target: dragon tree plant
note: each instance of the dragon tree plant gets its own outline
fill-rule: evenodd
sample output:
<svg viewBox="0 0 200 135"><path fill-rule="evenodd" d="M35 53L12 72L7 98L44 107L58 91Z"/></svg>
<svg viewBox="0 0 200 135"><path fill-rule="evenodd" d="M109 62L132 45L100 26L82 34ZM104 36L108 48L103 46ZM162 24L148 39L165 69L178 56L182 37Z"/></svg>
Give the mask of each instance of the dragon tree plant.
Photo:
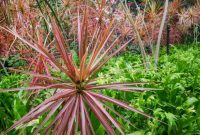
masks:
<svg viewBox="0 0 200 135"><path fill-rule="evenodd" d="M8 129L4 132L9 132L17 127L22 126L28 123L42 115L46 114L44 119L34 131L33 135L42 134L55 134L59 135L66 134L75 134L79 131L84 135L95 134L93 124L90 119L90 111L94 113L96 117L103 126L108 134L115 135L117 130L123 135L122 125L109 114L108 109L118 116L122 116L106 104L108 102L134 112L144 115L145 117L152 118L151 116L141 111L136 109L121 101L107 96L101 93L102 89L116 90L130 92L148 90L148 88L136 87L139 84L145 84L143 83L124 83L98 84L95 78L95 74L108 62L108 60L125 48L133 39L129 39L125 44L123 41L124 35L113 36L114 30L117 26L115 20L111 19L107 27L102 28L100 22L96 24L94 32L89 34L88 30L89 24L87 23L88 17L87 8L81 16L78 11L77 18L78 30L76 42L78 47L79 64L75 63L73 56L69 48L69 40L64 38L60 29L55 20L51 18L51 29L54 36L56 52L59 53L59 57L54 55L55 51L49 50L47 46L44 46L42 40L39 42L30 41L21 36L15 31L8 28L1 28L13 34L25 44L37 52L42 60L43 67L45 67L47 72L35 72L16 70L29 75L37 79L34 84L28 87L3 90L0 90L0 92L7 92L23 90L40 92L42 90L54 89L55 91L49 98L45 100L39 105L31 110L31 111L16 122ZM69 79L63 79L48 72L54 72L49 69L57 70L64 73ZM112 41L112 43L108 45L108 41Z"/></svg>

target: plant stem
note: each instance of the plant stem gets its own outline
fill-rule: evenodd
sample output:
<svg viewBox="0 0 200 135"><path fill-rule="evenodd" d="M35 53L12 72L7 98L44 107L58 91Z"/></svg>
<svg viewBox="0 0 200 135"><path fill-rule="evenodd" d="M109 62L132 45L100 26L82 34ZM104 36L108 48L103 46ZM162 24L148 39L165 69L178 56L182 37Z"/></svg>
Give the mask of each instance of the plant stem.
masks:
<svg viewBox="0 0 200 135"><path fill-rule="evenodd" d="M4 71L7 76L8 74L7 70L4 65L0 60L0 64Z"/></svg>
<svg viewBox="0 0 200 135"><path fill-rule="evenodd" d="M143 63L146 69L150 68L149 67L149 61L148 61L144 46L144 43L141 38L136 26L135 25L135 24L131 15L130 11L127 6L128 5L123 5L125 4L121 3L123 8L124 8L124 10L130 22L133 27L133 30L136 34L136 36L138 40L142 56L143 60Z"/></svg>
<svg viewBox="0 0 200 135"><path fill-rule="evenodd" d="M157 42L156 46L155 61L155 69L157 69L158 62L159 58L160 46L162 35L165 23L167 17L169 2L169 0L166 0L165 3L164 11L162 20L160 28Z"/></svg>

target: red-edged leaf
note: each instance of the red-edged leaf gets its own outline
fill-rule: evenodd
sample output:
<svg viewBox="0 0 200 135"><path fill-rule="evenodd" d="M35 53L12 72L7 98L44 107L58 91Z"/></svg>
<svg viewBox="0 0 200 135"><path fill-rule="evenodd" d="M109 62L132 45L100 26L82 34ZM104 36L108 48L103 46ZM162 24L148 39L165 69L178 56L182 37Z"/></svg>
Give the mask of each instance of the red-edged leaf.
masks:
<svg viewBox="0 0 200 135"><path fill-rule="evenodd" d="M65 111L63 115L62 121L61 122L58 126L58 130L57 128L54 128L53 132L57 132L58 135L63 134L64 134L66 129L69 129L67 128L69 119L71 114L73 110L73 108L76 102L76 96L75 96L73 101L68 107Z"/></svg>
<svg viewBox="0 0 200 135"><path fill-rule="evenodd" d="M65 102L66 102L61 110L56 116L46 129L45 129L43 133L44 135L48 134L49 131L52 127L55 122L59 120L59 118L63 119L63 117L62 116L69 106L69 105L73 103L74 99L74 97L72 97L70 98L65 100Z"/></svg>
<svg viewBox="0 0 200 135"><path fill-rule="evenodd" d="M7 132L15 128L21 124L21 123L25 123L24 122L29 120L31 116L31 114L35 114L33 113L38 112L39 108L40 110L46 106L48 105L46 104L50 104L56 100L63 98L68 98L66 97L71 96L76 92L73 90L69 90L65 92L58 93L46 100L42 103L33 109L27 114L20 119L20 120L16 122L8 129L5 131Z"/></svg>
<svg viewBox="0 0 200 135"><path fill-rule="evenodd" d="M84 107L84 103L82 99L82 96L80 96L80 111L81 115L80 113L81 117L81 131L82 135L86 135L86 128L87 124L86 123L86 119Z"/></svg>
<svg viewBox="0 0 200 135"><path fill-rule="evenodd" d="M100 110L101 110L104 115L110 120L115 127L119 130L121 134L124 134L121 128L121 125L111 116L110 115L103 107L102 105L104 105L100 102L94 97L90 94L86 92L84 92L87 96L89 98L93 101L93 104L97 104L96 105L99 109Z"/></svg>
<svg viewBox="0 0 200 135"><path fill-rule="evenodd" d="M46 87L38 86L34 86L32 87L28 87L20 88L16 88L8 89L0 90L0 92L10 92L24 90L34 90L41 89L39 90L44 89L46 89Z"/></svg>
<svg viewBox="0 0 200 135"><path fill-rule="evenodd" d="M161 89L150 88L136 87L132 87L128 86L130 87L124 86L116 86L118 85L114 86L102 86L104 85L100 86L98 88L98 86L93 88L93 89L110 89L124 91L130 92L141 91L146 91L155 90L159 90ZM90 88L91 89L92 89L92 87Z"/></svg>
<svg viewBox="0 0 200 135"><path fill-rule="evenodd" d="M44 120L40 125L40 127L39 125L35 131L34 131L33 135L37 135L37 134L40 130L46 123L50 118L51 116L52 118L52 116L55 112L60 106L63 102L65 100L63 99L60 101L52 107L51 111L50 111Z"/></svg>
<svg viewBox="0 0 200 135"><path fill-rule="evenodd" d="M87 109L86 109L84 105L84 108L86 119L87 122L91 131L92 135L95 135L95 132L90 119L89 116Z"/></svg>
<svg viewBox="0 0 200 135"><path fill-rule="evenodd" d="M154 119L153 117L147 114L132 107L131 107L125 103L124 103L121 101L108 97L101 94L92 92L87 92L94 96L102 100L108 101L121 107L129 110L140 114L146 117Z"/></svg>
<svg viewBox="0 0 200 135"><path fill-rule="evenodd" d="M54 20L53 18L52 20L53 32L57 43L57 47L63 59L65 64L67 67L67 69L71 72L68 72L68 74L71 78L72 77L73 80L75 80L75 65L74 67L73 62L72 60L67 53L66 50L64 39L63 35L62 35L60 30L55 21ZM68 48L68 45L67 46Z"/></svg>
<svg viewBox="0 0 200 135"><path fill-rule="evenodd" d="M92 100L87 97L84 96L84 99L88 104L98 119L105 128L108 133L108 134L113 135L115 135L115 133L111 125L107 119L107 118L99 109L93 102Z"/></svg>
<svg viewBox="0 0 200 135"><path fill-rule="evenodd" d="M127 43L129 43L134 39L131 39L123 45L115 51L115 52L108 56L105 60L94 67L90 70L89 75L93 75L95 73L104 65L106 64L104 63L107 63L109 59L110 61L110 57L111 58L123 49L129 44Z"/></svg>
<svg viewBox="0 0 200 135"><path fill-rule="evenodd" d="M75 106L74 104L72 112L69 118L68 126L67 131L67 135L70 135L72 131L72 129L74 122L75 118L78 105L79 101L79 96L77 96L76 99Z"/></svg>
<svg viewBox="0 0 200 135"><path fill-rule="evenodd" d="M34 119L39 115L42 114L52 106L53 102L49 102L51 103L48 103L44 105L39 108L37 109L39 110L35 110L33 113L29 113L29 115L25 115L25 116L15 123L8 129L5 131L6 133L10 131L18 126L19 126L30 121Z"/></svg>
<svg viewBox="0 0 200 135"><path fill-rule="evenodd" d="M104 106L110 110L116 115L120 118L122 119L133 127L136 128L132 123L120 114L112 108L106 104L104 102Z"/></svg>

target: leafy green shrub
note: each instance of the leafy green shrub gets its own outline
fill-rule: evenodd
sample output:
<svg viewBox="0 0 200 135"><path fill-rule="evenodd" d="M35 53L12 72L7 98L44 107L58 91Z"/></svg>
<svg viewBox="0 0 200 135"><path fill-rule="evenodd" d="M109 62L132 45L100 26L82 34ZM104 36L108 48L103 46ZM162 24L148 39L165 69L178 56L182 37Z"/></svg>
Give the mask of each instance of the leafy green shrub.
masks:
<svg viewBox="0 0 200 135"><path fill-rule="evenodd" d="M7 61L6 59L7 64L6 67L16 67L28 65L27 64L25 60L21 60L20 57L20 55L18 54L14 55L13 57L9 57Z"/></svg>
<svg viewBox="0 0 200 135"><path fill-rule="evenodd" d="M24 60L20 59L20 55L18 54L15 55L10 57L5 60L2 60L0 57L0 77L6 74L9 74L7 72L9 71L7 71L9 67L15 68L16 67L23 66L27 65L27 62Z"/></svg>
<svg viewBox="0 0 200 135"><path fill-rule="evenodd" d="M134 107L137 106L137 109L147 112L152 115L166 123L167 125L158 122L154 120L148 120L148 124L145 123L146 119L142 118L138 114L134 114L129 112L124 112L124 110L113 106L118 112L122 113L124 117L128 118L130 121L134 121L134 126L126 126L127 131L137 131L146 134L200 134L200 100L200 92L199 94L200 86L200 55L199 57L200 49L197 47L190 47L189 49L184 47L178 48L173 47L172 51L170 56L164 55L161 58L159 62L159 66L157 71L153 70L146 71L140 64L142 64L140 56L127 53L120 57L116 59L112 59L102 71L97 75L101 78L105 78L99 80L99 83L109 83L113 81L124 81L145 82L143 81L151 82L155 82L147 86L150 87L155 87L160 88L163 90L140 93L124 93L122 92L114 93L111 91L104 91L104 94L108 95L114 98L118 98L127 102L131 102Z"/></svg>
<svg viewBox="0 0 200 135"><path fill-rule="evenodd" d="M16 120L20 119L28 110L27 101L24 97L25 94L24 93L20 91L21 92L13 93L0 93L0 133L11 126L15 121ZM14 74L7 76L2 76L4 77L0 78L0 89L2 89L15 88L21 86L21 82L27 79L26 75L18 74ZM17 134L12 132L9 134Z"/></svg>

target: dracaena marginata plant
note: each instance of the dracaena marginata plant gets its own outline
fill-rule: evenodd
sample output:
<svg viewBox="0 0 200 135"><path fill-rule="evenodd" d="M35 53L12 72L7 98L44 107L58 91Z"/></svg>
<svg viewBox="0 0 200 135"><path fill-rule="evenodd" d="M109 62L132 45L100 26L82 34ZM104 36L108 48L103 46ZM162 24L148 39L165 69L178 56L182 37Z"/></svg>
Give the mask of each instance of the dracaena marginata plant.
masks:
<svg viewBox="0 0 200 135"><path fill-rule="evenodd" d="M152 117L143 112L136 109L123 102L100 93L102 89L116 90L130 92L147 90L151 90L147 88L136 87L136 85L144 83L114 83L101 85L96 82L95 75L107 61L127 46L132 39L122 44L125 35L119 35L114 38L112 36L116 27L115 20L111 20L106 28L101 28L101 24L97 23L93 34L87 32L89 25L87 22L87 11L82 16L78 13L77 17L78 29L77 40L78 48L79 62L77 65L74 61L67 42L55 21L51 18L52 29L51 27L55 40L55 45L56 49L59 54L59 58L54 56L55 51L47 50L49 49L40 43L39 44L25 39L16 32L12 30L3 28L14 35L24 43L37 52L45 60L43 64L45 63L46 67L63 72L69 79L65 80L53 75L42 72L30 72L22 71L22 72L30 75L40 81L28 87L22 88L17 88L5 90L0 90L2 92L25 90L29 91L55 89L55 91L51 96L12 125L6 132L10 131L17 127L24 125L44 114L46 114L44 119L34 131L34 135L39 133L44 134L55 134L59 135L66 134L76 134L79 130L83 135L96 134L90 119L90 113L93 112L108 134L115 135L117 130L123 135L122 125L109 114L108 110L112 111L116 116L122 116L106 104L108 102L134 112L144 115L145 117L152 118ZM108 45L108 41L112 41L112 43ZM52 70L48 70L49 73Z"/></svg>

